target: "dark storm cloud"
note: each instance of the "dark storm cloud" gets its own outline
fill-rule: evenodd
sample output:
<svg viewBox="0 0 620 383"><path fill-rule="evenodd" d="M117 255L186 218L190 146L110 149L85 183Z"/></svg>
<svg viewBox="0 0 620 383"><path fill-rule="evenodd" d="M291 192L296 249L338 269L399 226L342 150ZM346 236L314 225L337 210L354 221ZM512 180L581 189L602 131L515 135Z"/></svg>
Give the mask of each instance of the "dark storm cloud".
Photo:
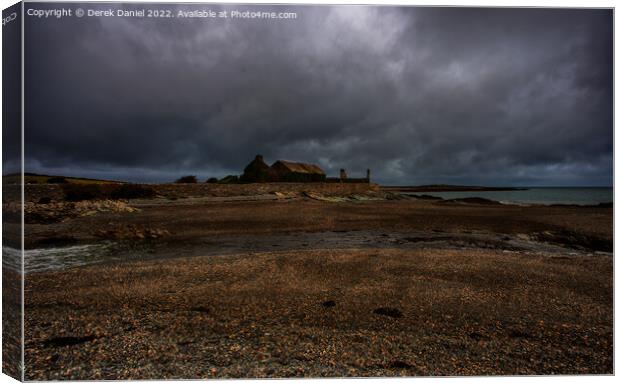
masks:
<svg viewBox="0 0 620 383"><path fill-rule="evenodd" d="M612 13L608 10L479 9L450 8L250 6L228 6L214 9L256 9L298 12L297 20L225 20L221 19L165 20L113 18L26 20L26 143L27 171L125 179L139 181L168 181L183 173L196 173L202 177L238 174L257 152L268 160L287 159L319 163L332 176L342 167L359 176L371 167L375 181L400 184L451 183L546 185L612 185ZM175 5L172 9L191 9L199 6Z"/></svg>

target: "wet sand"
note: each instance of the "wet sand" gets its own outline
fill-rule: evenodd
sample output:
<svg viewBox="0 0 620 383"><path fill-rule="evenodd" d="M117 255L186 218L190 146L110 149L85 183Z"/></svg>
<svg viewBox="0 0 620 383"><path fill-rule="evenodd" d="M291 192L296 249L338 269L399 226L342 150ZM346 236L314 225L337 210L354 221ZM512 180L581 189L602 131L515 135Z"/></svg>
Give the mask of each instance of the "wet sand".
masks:
<svg viewBox="0 0 620 383"><path fill-rule="evenodd" d="M613 373L612 331L613 259L607 252L612 248L612 208L440 204L432 201L373 201L334 203L304 198L252 201L211 202L198 198L172 200L143 200L130 203L141 211L132 213L105 212L49 225L27 225L30 248L54 238L79 244L98 243L104 234L146 245L139 257L54 271L26 274L26 379L102 379L325 376L463 375ZM138 239L147 229L162 234L150 239Z"/></svg>

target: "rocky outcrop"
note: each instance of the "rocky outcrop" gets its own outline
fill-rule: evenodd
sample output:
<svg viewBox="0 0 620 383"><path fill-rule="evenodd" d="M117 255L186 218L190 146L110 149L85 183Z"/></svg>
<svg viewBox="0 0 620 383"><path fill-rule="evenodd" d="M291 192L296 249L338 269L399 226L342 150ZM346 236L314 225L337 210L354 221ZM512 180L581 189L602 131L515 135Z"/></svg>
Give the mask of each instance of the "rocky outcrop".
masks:
<svg viewBox="0 0 620 383"><path fill-rule="evenodd" d="M130 206L124 201L102 200L98 201L62 202L35 203L33 202L26 202L24 206L24 219L26 224L46 224L64 221L68 219L92 215L103 212L125 212L130 213L140 210ZM11 217L20 218L21 204L15 202L3 203L3 211Z"/></svg>

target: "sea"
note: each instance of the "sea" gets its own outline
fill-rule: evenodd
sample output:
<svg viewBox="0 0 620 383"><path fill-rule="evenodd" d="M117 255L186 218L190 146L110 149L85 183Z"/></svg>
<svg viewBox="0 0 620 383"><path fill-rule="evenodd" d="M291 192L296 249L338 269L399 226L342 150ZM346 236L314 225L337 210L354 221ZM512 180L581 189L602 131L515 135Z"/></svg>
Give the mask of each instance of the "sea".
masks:
<svg viewBox="0 0 620 383"><path fill-rule="evenodd" d="M523 190L495 191L477 191L425 192L405 193L412 195L429 195L439 197L446 199L452 199L474 197L478 197L496 201L506 204L528 205L533 204L551 205L556 204L587 205L597 205L600 203L609 203L614 201L613 188L609 187L530 187Z"/></svg>

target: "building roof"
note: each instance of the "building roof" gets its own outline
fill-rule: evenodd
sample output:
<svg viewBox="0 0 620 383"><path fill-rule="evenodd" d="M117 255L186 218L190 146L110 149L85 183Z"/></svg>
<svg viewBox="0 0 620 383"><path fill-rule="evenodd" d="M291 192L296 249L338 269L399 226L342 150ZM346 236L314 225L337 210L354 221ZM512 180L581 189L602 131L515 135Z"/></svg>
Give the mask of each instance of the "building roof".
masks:
<svg viewBox="0 0 620 383"><path fill-rule="evenodd" d="M281 160L275 162L272 166L273 167L278 164L284 167L288 170L292 172L310 174L316 174L325 175L322 169L316 165L312 164L301 163Z"/></svg>

